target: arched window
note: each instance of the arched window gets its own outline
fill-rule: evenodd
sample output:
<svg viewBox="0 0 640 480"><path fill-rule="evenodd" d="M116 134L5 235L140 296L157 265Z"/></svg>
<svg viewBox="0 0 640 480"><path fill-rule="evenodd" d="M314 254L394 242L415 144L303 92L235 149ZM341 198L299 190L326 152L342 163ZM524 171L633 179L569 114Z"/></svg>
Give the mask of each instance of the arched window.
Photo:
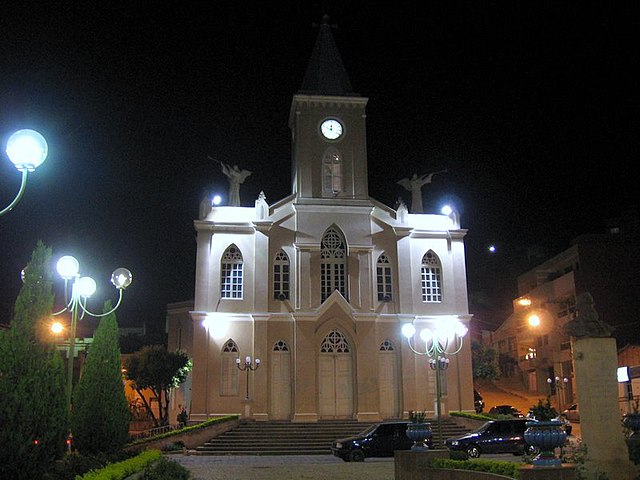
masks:
<svg viewBox="0 0 640 480"><path fill-rule="evenodd" d="M347 258L346 245L342 234L334 227L330 227L325 233L321 242L321 301L324 302L336 289L347 299L346 286L347 271L346 273Z"/></svg>
<svg viewBox="0 0 640 480"><path fill-rule="evenodd" d="M386 254L382 253L378 258L376 271L377 273L377 292L379 301L392 301L392 281L391 264Z"/></svg>
<svg viewBox="0 0 640 480"><path fill-rule="evenodd" d="M274 298L281 300L290 298L290 290L289 277L290 267L289 258L283 250L280 250L275 257L273 265L273 288Z"/></svg>
<svg viewBox="0 0 640 480"><path fill-rule="evenodd" d="M381 344L379 350L382 351L394 351L394 347L392 342L389 340L384 340Z"/></svg>
<svg viewBox="0 0 640 480"><path fill-rule="evenodd" d="M230 245L224 253L221 260L221 298L242 299L243 295L243 261L241 251L234 245Z"/></svg>
<svg viewBox="0 0 640 480"><path fill-rule="evenodd" d="M320 352L323 353L350 353L350 347L348 341L342 332L335 330L330 331L324 339L321 345Z"/></svg>
<svg viewBox="0 0 640 480"><path fill-rule="evenodd" d="M421 278L422 300L425 303L440 303L442 299L441 265L438 256L430 249L424 256L422 260L421 273Z"/></svg>
<svg viewBox="0 0 640 480"><path fill-rule="evenodd" d="M289 348L286 342L282 340L278 340L274 345L273 350L275 352L289 352Z"/></svg>
<svg viewBox="0 0 640 480"><path fill-rule="evenodd" d="M222 346L221 357L221 373L220 396L238 396L239 374L239 370L236 366L236 358L238 358L238 348L236 343L231 338Z"/></svg>
<svg viewBox="0 0 640 480"><path fill-rule="evenodd" d="M331 196L339 194L343 191L343 176L342 159L338 150L334 148L329 148L324 154L322 165L323 193Z"/></svg>

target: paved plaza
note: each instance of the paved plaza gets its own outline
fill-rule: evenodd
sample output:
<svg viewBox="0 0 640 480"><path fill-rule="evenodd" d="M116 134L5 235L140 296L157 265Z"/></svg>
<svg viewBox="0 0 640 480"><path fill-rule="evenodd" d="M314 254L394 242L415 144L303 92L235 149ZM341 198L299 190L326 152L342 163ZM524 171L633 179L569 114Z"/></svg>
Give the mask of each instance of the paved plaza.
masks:
<svg viewBox="0 0 640 480"><path fill-rule="evenodd" d="M325 480L394 480L394 458L368 459L364 462L356 463L345 462L330 455L253 456L221 456L187 455L176 454L169 457L190 470L194 480L284 480L292 479Z"/></svg>

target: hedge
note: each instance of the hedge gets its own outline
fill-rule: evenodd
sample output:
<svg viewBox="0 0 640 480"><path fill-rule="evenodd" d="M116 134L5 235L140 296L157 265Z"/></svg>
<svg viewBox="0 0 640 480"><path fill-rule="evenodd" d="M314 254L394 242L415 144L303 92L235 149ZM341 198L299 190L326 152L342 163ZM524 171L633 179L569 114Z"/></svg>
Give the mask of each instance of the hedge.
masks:
<svg viewBox="0 0 640 480"><path fill-rule="evenodd" d="M129 443L125 446L132 446L141 444L185 433L208 427L213 425L231 420L237 420L240 415L228 415L226 416L213 418L197 424L173 430L156 435L139 439Z"/></svg>
<svg viewBox="0 0 640 480"><path fill-rule="evenodd" d="M516 462L499 461L475 459L473 460L454 460L443 458L432 458L429 463L430 468L465 470L478 471L496 474L518 479L519 477L519 469L523 464Z"/></svg>
<svg viewBox="0 0 640 480"><path fill-rule="evenodd" d="M161 458L161 452L158 450L146 450L138 455L124 461L110 464L102 468L88 472L81 476L76 476L76 480L122 480L129 476L141 471L147 466Z"/></svg>

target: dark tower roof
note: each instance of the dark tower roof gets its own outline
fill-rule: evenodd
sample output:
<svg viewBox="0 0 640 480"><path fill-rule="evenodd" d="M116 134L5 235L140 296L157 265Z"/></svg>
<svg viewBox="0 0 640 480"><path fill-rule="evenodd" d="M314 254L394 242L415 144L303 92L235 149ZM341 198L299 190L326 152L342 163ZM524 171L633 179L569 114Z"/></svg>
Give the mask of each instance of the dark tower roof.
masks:
<svg viewBox="0 0 640 480"><path fill-rule="evenodd" d="M304 94L339 96L358 96L353 90L332 35L328 15L324 15L319 30L318 36L299 93Z"/></svg>

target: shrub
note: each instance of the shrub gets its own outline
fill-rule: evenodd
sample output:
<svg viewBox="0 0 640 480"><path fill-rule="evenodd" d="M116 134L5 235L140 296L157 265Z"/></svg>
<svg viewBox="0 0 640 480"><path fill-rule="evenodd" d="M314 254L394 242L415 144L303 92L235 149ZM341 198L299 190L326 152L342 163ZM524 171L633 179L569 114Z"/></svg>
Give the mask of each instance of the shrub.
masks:
<svg viewBox="0 0 640 480"><path fill-rule="evenodd" d="M147 466L161 458L161 452L158 450L146 450L138 455L124 461L107 465L103 468L91 471L76 479L80 480L122 480L135 473L142 472Z"/></svg>
<svg viewBox="0 0 640 480"><path fill-rule="evenodd" d="M435 458L430 460L429 464L430 468L454 469L461 470L465 470L485 472L501 475L516 479L519 479L519 468L522 464L520 463L503 461L481 460L477 459L471 460L454 460L442 458Z"/></svg>
<svg viewBox="0 0 640 480"><path fill-rule="evenodd" d="M155 462L146 468L143 475L143 480L187 480L191 477L189 470L178 463L165 457L161 457L157 462Z"/></svg>

